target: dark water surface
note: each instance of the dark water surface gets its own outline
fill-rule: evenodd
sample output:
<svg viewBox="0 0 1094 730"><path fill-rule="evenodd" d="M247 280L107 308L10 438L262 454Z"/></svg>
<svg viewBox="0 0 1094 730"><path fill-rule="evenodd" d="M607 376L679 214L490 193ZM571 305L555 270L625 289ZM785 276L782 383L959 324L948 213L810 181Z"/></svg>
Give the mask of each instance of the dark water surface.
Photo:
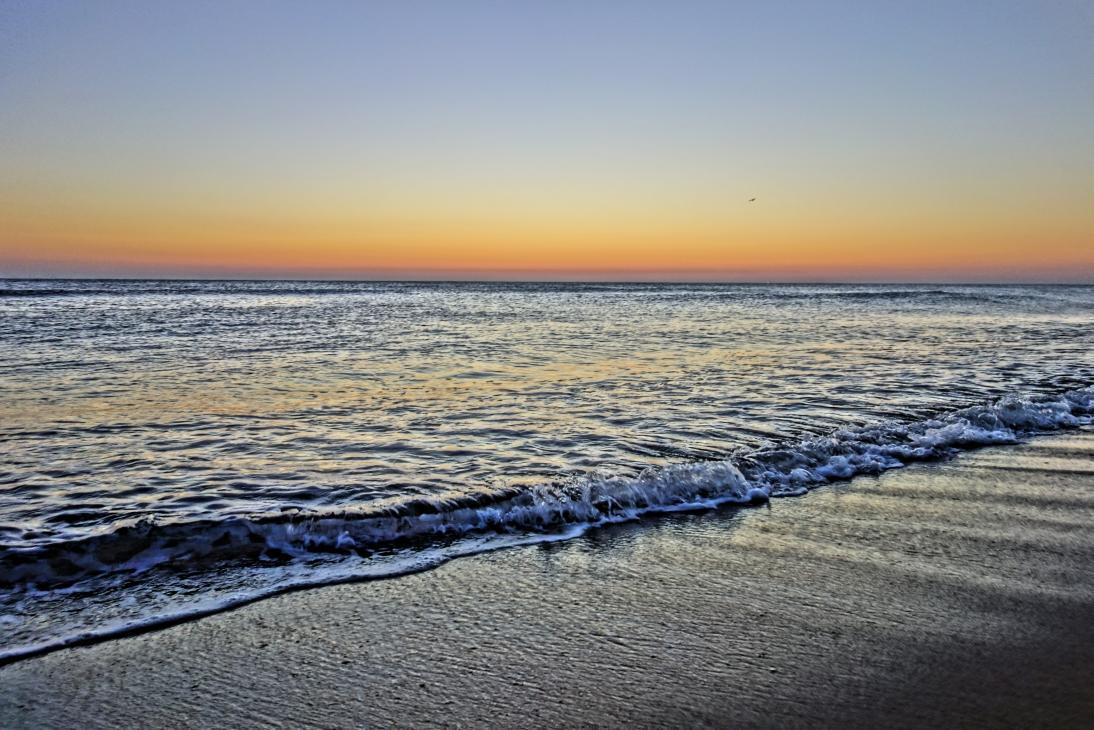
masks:
<svg viewBox="0 0 1094 730"><path fill-rule="evenodd" d="M1094 403L1094 287L607 285L94 281L0 281L0 651L7 655L222 607L288 588L424 568L456 555L532 540L562 539L595 525L645 514L798 494L830 481L948 455L961 447L1018 441L1026 435L1089 422Z"/></svg>

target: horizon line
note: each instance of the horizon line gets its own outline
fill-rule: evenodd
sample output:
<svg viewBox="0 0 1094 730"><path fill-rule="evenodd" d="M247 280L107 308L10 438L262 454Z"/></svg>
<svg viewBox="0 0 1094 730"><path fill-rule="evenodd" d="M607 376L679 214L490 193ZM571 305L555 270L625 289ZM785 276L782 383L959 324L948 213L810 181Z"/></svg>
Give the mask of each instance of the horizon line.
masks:
<svg viewBox="0 0 1094 730"><path fill-rule="evenodd" d="M969 287L986 286L1094 286L1094 280L1074 281L1019 280L858 280L827 279L809 280L742 280L720 279L701 280L669 279L489 279L343 278L301 277L220 277L198 276L82 276L78 275L60 276L0 276L1 281L54 281L75 282L86 281L246 283L269 282L392 284L557 284L612 285L714 285L737 286L961 286Z"/></svg>

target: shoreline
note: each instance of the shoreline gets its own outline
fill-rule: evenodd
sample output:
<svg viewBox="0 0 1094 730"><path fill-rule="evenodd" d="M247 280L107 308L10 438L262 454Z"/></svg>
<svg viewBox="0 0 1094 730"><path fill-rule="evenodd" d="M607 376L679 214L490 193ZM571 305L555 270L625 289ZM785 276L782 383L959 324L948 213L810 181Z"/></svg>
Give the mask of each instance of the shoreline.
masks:
<svg viewBox="0 0 1094 730"><path fill-rule="evenodd" d="M615 480L586 478L583 485L546 485L533 496L515 491L486 498L481 494L436 502L423 498L409 501L398 509L384 508L349 519L345 514L318 515L300 523L299 536L285 517L236 518L242 531L221 524L222 533L190 534L191 525L166 523L149 530L139 551L163 553L155 559L195 561L214 549L253 551L256 542L281 555L294 554L296 538L341 550L344 540L354 550L391 545L436 533L442 527L452 537L451 543L438 543L392 561L324 565L305 578L286 576L246 592L205 593L204 600L144 607L143 618L118 620L98 614L99 625L82 629L71 624L62 637L34 642L27 635L0 652L0 667L67 648L85 646L162 629L236 609L274 596L340 584L390 579L431 569L455 559L512 547L567 540L610 525L647 521L660 515L755 506L777 497L799 497L864 474L873 475L919 463L939 463L990 445L1019 446L1029 438L1043 438L1077 429L1088 419L1075 417L1090 412L1090 389L1084 388L1060 392L1053 398L1018 400L1008 396L984 404L952 409L929 419L848 427L827 437L807 438L786 451L775 447L721 460L667 465ZM47 555L0 555L5 570L23 571L23 579L52 578L55 568ZM112 540L122 539L123 551L130 551L128 527L87 541L110 549ZM96 593L93 583L73 583L82 593ZM522 535L504 535L506 528L530 528ZM33 606L10 617L33 616ZM87 607L76 602L72 608L76 615ZM553 525L554 531L538 531L545 525Z"/></svg>
<svg viewBox="0 0 1094 730"><path fill-rule="evenodd" d="M948 462L921 464L823 487L805 499L778 500L756 509L673 515L598 528L571 540L482 553L415 574L286 593L183 623L79 648L68 647L0 667L0 724L16 727L73 723L205 726L230 718L234 724L411 725L501 725L537 720L547 725L704 725L866 724L883 716L898 727L930 723L1084 725L1094 718L1094 649L1094 581L1087 568L1094 557L1094 435L1087 429L1040 437L1024 444L965 452Z"/></svg>

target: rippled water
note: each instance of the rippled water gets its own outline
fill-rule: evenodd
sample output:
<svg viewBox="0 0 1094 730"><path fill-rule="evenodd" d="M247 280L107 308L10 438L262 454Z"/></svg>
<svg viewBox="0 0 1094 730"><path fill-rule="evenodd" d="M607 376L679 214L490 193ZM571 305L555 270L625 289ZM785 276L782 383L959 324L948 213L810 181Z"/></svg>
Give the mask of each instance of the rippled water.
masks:
<svg viewBox="0 0 1094 730"><path fill-rule="evenodd" d="M944 455L963 446L1013 440L1027 433L1089 421L1094 373L1094 287L605 285L222 282L0 281L0 651L18 651L220 607L284 588L425 567L453 555L529 539L559 538L599 521L631 518L648 511L800 493L828 480Z"/></svg>

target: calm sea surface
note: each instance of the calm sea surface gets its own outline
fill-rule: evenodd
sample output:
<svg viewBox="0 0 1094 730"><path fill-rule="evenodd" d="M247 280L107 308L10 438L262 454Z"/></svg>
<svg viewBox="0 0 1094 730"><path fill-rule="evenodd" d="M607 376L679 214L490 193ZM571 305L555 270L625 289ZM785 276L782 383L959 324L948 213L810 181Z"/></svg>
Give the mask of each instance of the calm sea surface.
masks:
<svg viewBox="0 0 1094 730"><path fill-rule="evenodd" d="M0 281L0 652L12 657L27 650L209 611L290 587L418 569L466 552L541 539L561 539L599 523L663 511L801 493L828 481L949 454L965 446L1015 441L1031 433L1089 422L1094 400L1094 287L609 285L84 281Z"/></svg>

